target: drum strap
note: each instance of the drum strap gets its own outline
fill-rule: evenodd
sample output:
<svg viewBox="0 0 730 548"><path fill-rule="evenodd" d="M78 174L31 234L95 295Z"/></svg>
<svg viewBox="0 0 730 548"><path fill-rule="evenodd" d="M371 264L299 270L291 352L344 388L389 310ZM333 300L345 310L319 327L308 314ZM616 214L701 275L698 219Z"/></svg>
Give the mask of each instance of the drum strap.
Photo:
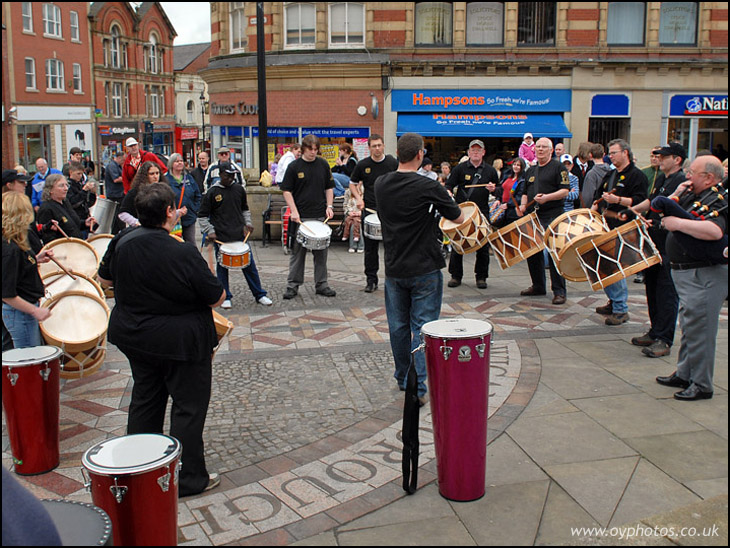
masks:
<svg viewBox="0 0 730 548"><path fill-rule="evenodd" d="M119 239L119 240L116 244L115 250L118 251L123 245L136 238L148 234L158 233L158 229L143 227L140 226L130 231Z"/></svg>
<svg viewBox="0 0 730 548"><path fill-rule="evenodd" d="M418 382L415 364L415 354L411 354L411 363L407 375L405 400L403 418L402 436L403 442L402 464L403 476L403 489L410 495L416 493L418 481L419 430L419 411L420 407L418 397Z"/></svg>
<svg viewBox="0 0 730 548"><path fill-rule="evenodd" d="M480 184L484 167L483 161L479 168L476 172L472 184ZM475 188L466 189L466 193L467 201L471 201L471 197Z"/></svg>

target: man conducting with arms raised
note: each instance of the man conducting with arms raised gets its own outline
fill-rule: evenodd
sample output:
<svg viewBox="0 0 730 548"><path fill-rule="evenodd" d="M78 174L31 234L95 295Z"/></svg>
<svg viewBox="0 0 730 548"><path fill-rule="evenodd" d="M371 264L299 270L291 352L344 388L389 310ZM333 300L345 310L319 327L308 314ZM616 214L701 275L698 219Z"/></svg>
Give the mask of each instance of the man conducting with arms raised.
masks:
<svg viewBox="0 0 730 548"><path fill-rule="evenodd" d="M390 155L385 155L383 139L379 134L372 134L368 140L370 157L364 159L359 162L351 175L349 188L357 203L358 208L363 211L362 219L363 227L362 233L364 234L365 226L364 221L366 216L376 209L376 205L374 189L376 179L382 175L395 171L398 167L398 161ZM379 249L379 241L365 237L364 265L367 282L364 292L371 293L378 289ZM363 195L361 196L357 186L361 181L363 185Z"/></svg>
<svg viewBox="0 0 730 548"><path fill-rule="evenodd" d="M395 363L395 377L400 387L404 390L410 363L410 351L420 344L420 329L425 323L439 319L443 290L443 276L441 270L446 265L440 249L442 237L435 214L438 210L443 217L457 223L463 222L463 216L460 209L448 192L439 182L417 174L424 156L424 139L416 133L406 133L398 140L397 151L399 163L398 171L379 177L375 184L375 196L382 227L386 272L385 301L392 350ZM424 405L426 399L426 371L424 354L419 352L415 355L419 402Z"/></svg>

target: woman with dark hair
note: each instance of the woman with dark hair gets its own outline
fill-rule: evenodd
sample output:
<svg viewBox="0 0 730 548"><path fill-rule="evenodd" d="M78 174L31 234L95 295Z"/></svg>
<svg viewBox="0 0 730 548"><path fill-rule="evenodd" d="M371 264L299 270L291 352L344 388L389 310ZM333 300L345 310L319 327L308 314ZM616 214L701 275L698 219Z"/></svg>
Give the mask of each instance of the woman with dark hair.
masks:
<svg viewBox="0 0 730 548"><path fill-rule="evenodd" d="M495 226L500 227L505 226L515 221L524 215L516 204L520 203L521 198L525 190L524 179L524 175L526 168L526 162L521 158L515 158L511 164L511 175L502 182L502 195L500 198L501 205L499 207L506 212Z"/></svg>
<svg viewBox="0 0 730 548"><path fill-rule="evenodd" d="M184 160L181 154L177 153L173 153L169 158L168 165L167 182L175 193L176 207L179 209L180 217L179 221L182 228L182 237L186 242L195 243L195 227L198 211L200 207L202 199L202 195L198 186L194 179L185 168Z"/></svg>
<svg viewBox="0 0 730 548"><path fill-rule="evenodd" d="M339 154L336 160L336 164L331 170L336 183L335 190L335 196L340 196L344 195L345 189L349 188L350 177L354 170L357 164L357 156L354 150L350 144L345 142L339 145Z"/></svg>
<svg viewBox="0 0 730 548"><path fill-rule="evenodd" d="M140 224L137 217L137 209L135 204L135 200L140 188L151 184L160 182L162 174L159 165L154 162L149 161L143 163L136 172L129 191L125 196L122 202L120 212L118 215L119 219L127 224L127 226L136 226Z"/></svg>

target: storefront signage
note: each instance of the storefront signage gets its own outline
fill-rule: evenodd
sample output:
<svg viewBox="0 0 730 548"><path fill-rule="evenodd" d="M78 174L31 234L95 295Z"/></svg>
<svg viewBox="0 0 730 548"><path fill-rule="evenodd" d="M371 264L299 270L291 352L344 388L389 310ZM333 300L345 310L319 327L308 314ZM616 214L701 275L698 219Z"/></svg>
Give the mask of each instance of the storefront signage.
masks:
<svg viewBox="0 0 730 548"><path fill-rule="evenodd" d="M626 117L630 116L630 97L624 94L597 94L592 97L591 104L591 116L596 117Z"/></svg>
<svg viewBox="0 0 730 548"><path fill-rule="evenodd" d="M398 114L397 136L409 132L415 132L425 136L451 136L470 137L474 138L482 136L509 137L521 137L528 131L539 136L568 138L572 137L560 114L451 114L441 113L437 114Z"/></svg>
<svg viewBox="0 0 730 548"><path fill-rule="evenodd" d="M486 111L501 112L566 112L571 110L572 95L570 90L394 90L392 94L392 110L400 112L482 112Z"/></svg>
<svg viewBox="0 0 730 548"><path fill-rule="evenodd" d="M267 127L267 137L278 138L289 138L298 139L299 135L299 131L297 127ZM259 130L258 126L253 126L251 129L251 134L254 138L259 136ZM246 135L248 136L248 132Z"/></svg>
<svg viewBox="0 0 730 548"><path fill-rule="evenodd" d="M191 129L187 128L185 129L181 129L180 134L180 140L197 140L199 136L199 130L196 128Z"/></svg>
<svg viewBox="0 0 730 548"><path fill-rule="evenodd" d="M241 101L236 104L225 104L211 103L211 114L218 115L254 115L258 114L258 104L248 104L244 101Z"/></svg>
<svg viewBox="0 0 730 548"><path fill-rule="evenodd" d="M102 136L118 136L120 137L136 135L137 131L137 128L130 126L121 126L99 125L98 128L99 134Z"/></svg>
<svg viewBox="0 0 730 548"><path fill-rule="evenodd" d="M674 95L670 101L670 116L675 117L728 116L728 95L701 95Z"/></svg>
<svg viewBox="0 0 730 548"><path fill-rule="evenodd" d="M370 129L366 127L360 128L340 128L334 127L330 128L326 127L311 127L307 128L302 128L302 137L311 134L323 138L368 138L370 134Z"/></svg>

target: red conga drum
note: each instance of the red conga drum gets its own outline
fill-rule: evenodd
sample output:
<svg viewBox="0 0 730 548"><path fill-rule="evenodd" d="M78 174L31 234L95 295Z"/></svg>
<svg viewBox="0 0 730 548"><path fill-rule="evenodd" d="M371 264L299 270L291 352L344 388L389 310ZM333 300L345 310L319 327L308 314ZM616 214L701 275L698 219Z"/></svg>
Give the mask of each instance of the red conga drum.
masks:
<svg viewBox="0 0 730 548"><path fill-rule="evenodd" d="M35 475L51 471L59 465L59 430L60 366L61 350L51 345L14 349L2 353L2 380L3 406L5 411L8 434L16 473L23 475Z"/></svg>
<svg viewBox="0 0 730 548"><path fill-rule="evenodd" d="M489 322L467 319L444 319L427 323L421 329L421 335L425 345L425 358L427 369L437 465L439 491L444 498L456 501L471 501L481 498L485 491L489 370L491 335L493 328Z"/></svg>
<svg viewBox="0 0 730 548"><path fill-rule="evenodd" d="M178 487L180 466L181 444L174 437L158 434L135 434L105 440L86 451L82 458L84 477L88 471L90 479L85 485L91 489L93 503L108 513L113 525L113 538L115 546L172 546L177 545Z"/></svg>

